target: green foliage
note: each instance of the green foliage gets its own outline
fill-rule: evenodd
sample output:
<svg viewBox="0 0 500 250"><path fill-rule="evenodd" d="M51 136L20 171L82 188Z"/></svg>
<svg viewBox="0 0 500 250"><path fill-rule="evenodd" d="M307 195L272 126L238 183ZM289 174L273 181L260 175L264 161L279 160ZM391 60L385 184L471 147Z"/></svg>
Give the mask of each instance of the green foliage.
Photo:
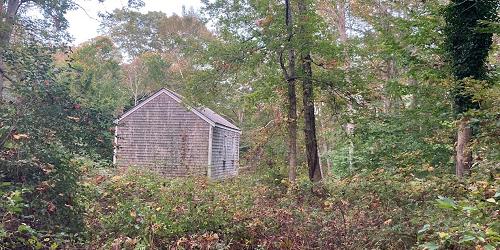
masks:
<svg viewBox="0 0 500 250"><path fill-rule="evenodd" d="M0 189L1 196L0 209L4 216L1 222L5 229L4 234L1 238L2 246L12 249L29 246L38 248L43 247L51 247L56 248L61 242L72 242L72 238L79 234L83 226L82 207L78 202L79 188L77 184L78 168L70 163L62 161L53 164L34 162L17 162L1 160L1 180L4 184Z"/></svg>
<svg viewBox="0 0 500 250"><path fill-rule="evenodd" d="M107 14L107 16L103 16L103 21L100 27L112 38L115 43L131 57L135 57L154 48L158 48L162 45L158 38L159 34L158 20L166 15L160 12L150 12L145 14L129 9L116 9L111 13Z"/></svg>
<svg viewBox="0 0 500 250"><path fill-rule="evenodd" d="M94 234L90 237L98 237L106 240L108 245L114 240L123 235L150 246L169 244L172 240L177 239L184 235L189 235L197 233L215 232L224 233L229 231L238 230L231 223L235 214L250 210L255 193L250 189L242 189L248 185L252 185L246 180L235 180L228 183L208 182L204 179L178 179L166 180L154 177L148 172L136 170L109 178L99 186L97 200L91 209L94 213L90 214L89 222L97 221L97 223L89 225ZM95 226L103 230L92 230ZM99 175L94 178L101 178Z"/></svg>
<svg viewBox="0 0 500 250"><path fill-rule="evenodd" d="M69 86L58 81L58 74L66 69L54 68L51 55L41 51L46 49L33 44L22 47L11 50L12 54L7 57L12 66L17 68L20 73L19 78L24 81L13 84L13 93L18 101L3 106L3 111L2 127L14 128L21 138L10 140L10 144L14 149L18 148L23 154L36 156L43 160L47 159L50 151L88 152L90 154L99 154L110 157L113 148L108 143L112 136L108 129L112 121L111 113L103 113L91 107L81 106L70 94Z"/></svg>
<svg viewBox="0 0 500 250"><path fill-rule="evenodd" d="M142 97L162 87L166 87L184 95L185 84L193 73L203 66L193 62L200 56L200 52L204 50L208 41L213 40L213 35L204 24L193 10L183 11L181 16L175 15L169 16L161 12L152 12L142 13L126 8L116 10L102 17L101 28L119 48L130 62L123 65L124 73L123 85L127 90L129 96L134 98L134 104Z"/></svg>
<svg viewBox="0 0 500 250"><path fill-rule="evenodd" d="M65 71L66 74L61 74L60 81L65 81L71 91L71 95L77 99L79 105L112 114L125 105L127 98L125 90L122 84L124 77L120 64L121 60L121 55L110 39L105 37L99 37L84 44L71 53L68 60L70 69Z"/></svg>
<svg viewBox="0 0 500 250"><path fill-rule="evenodd" d="M282 1L216 0L205 1L201 16L191 11L171 16L158 12L141 13L126 7L103 16L102 30L111 38L97 37L70 52L57 45L66 39L62 33L32 31L67 26L62 14L75 7L74 1L36 1L47 17L42 21L34 21L22 11L12 45L0 58L9 78L0 111L0 248L15 249L101 248L124 249L166 248L249 249L459 249L464 248L499 249L498 205L500 192L498 171L500 124L498 120L500 95L498 82L498 48L494 47L487 75L486 60L497 21L498 2L492 0L454 1L441 13L443 3L438 1L304 1L310 11L294 17L294 36L288 40ZM250 167L249 173L221 182L208 181L205 177L166 179L142 168L126 171L110 167L112 148L112 119L133 95L135 103L147 93L163 86L179 91L192 103L205 105L230 116L242 129L241 166ZM326 180L320 185L312 185L307 179L303 154L298 155L298 183L288 183L286 175L286 84L280 64L291 46L311 53L322 157L334 168L324 170ZM474 162L470 179L458 180L450 173L454 138L451 95L455 95L457 104L472 117ZM444 62L451 59L451 72L458 81L454 84ZM346 15L348 29L342 30L341 15ZM142 7L142 1L128 1L130 7ZM354 135L346 132L346 124L354 124ZM202 20L210 23L214 30L209 32ZM297 13L298 2L292 2L292 12ZM2 18L0 35L6 35ZM304 152L304 143L299 143L298 152ZM480 104L482 109L469 109Z"/></svg>
<svg viewBox="0 0 500 250"><path fill-rule="evenodd" d="M498 12L500 5L496 0L467 1L453 0L445 10L446 25L444 31L446 39L445 47L450 58L452 71L454 76L458 81L469 77L478 80L484 80L487 76L487 69L486 62L492 43L492 33L486 32L479 32L478 29L485 28L485 24L481 22L481 20L493 22L498 20ZM472 100L472 93L466 92L463 83L459 81L454 89L455 101L458 113L462 113L472 108L479 108L478 103Z"/></svg>
<svg viewBox="0 0 500 250"><path fill-rule="evenodd" d="M364 171L349 177L328 179L324 184L322 195L309 192L312 187L305 172L300 174L296 186L290 186L284 172L270 168L243 175L235 179L222 182L210 182L203 178L182 178L165 180L140 169L112 173L99 171L88 178L85 183L94 198L87 200L89 214L86 220L95 247L121 246L131 248L146 245L152 247L159 246L206 247L255 248L259 246L266 248L329 248L408 249L419 245L423 248L486 245L496 246L498 223L494 218L498 200L498 181L489 179L491 175L497 176L494 171L473 176L468 184L458 183L453 175L445 174L416 177L414 169L406 168L387 170Z"/></svg>
<svg viewBox="0 0 500 250"><path fill-rule="evenodd" d="M470 110L467 114L474 118L471 119L472 127L475 133L475 137L471 145L481 160L491 162L500 161L500 143L497 139L500 131L500 123L498 123L498 115L500 111L500 87L498 84L490 86L484 81L480 81L469 79L462 81L464 82L464 86L470 93L474 93L473 99L481 104L481 109L475 110Z"/></svg>
<svg viewBox="0 0 500 250"><path fill-rule="evenodd" d="M373 168L382 167L387 169L405 167L420 166L425 173L427 168L433 167L440 171L447 172L451 171L450 156L453 149L452 130L452 124L448 122L451 114L445 109L441 111L441 115L437 117L433 116L430 110L419 109L419 110L404 111L400 113L386 116L360 118L359 123L355 137L355 147L362 150L355 152L357 163L361 166Z"/></svg>
<svg viewBox="0 0 500 250"><path fill-rule="evenodd" d="M4 58L12 76L16 81L10 82L9 101L0 105L0 137L5 139L0 148L0 186L1 202L0 212L4 215L0 222L2 226L2 246L11 249L28 247L54 249L63 243L67 246L77 242L82 235L83 221L83 208L79 198L81 189L78 182L81 174L79 162L72 161L74 157L83 155L98 158L105 157L110 160L112 149L110 142L112 135L108 129L111 125L112 117L110 113L79 105L78 101L71 95L70 86L59 77L69 69L56 67L53 60L54 49L33 41L28 41L19 45L12 46Z"/></svg>
<svg viewBox="0 0 500 250"><path fill-rule="evenodd" d="M442 210L434 213L431 221L422 228L419 232L419 242L427 244L431 244L445 248L449 248L464 247L465 248L482 246L485 249L497 249L500 245L500 224L496 218L498 211L498 205L500 194L500 183L498 180L498 172L493 168L487 166L483 166L483 173L477 173L461 185L466 194L456 199L440 196L435 201L436 206Z"/></svg>
<svg viewBox="0 0 500 250"><path fill-rule="evenodd" d="M458 79L469 77L480 80L485 78L486 74L486 59L492 43L492 33L476 32L483 25L480 20L489 21L495 21L498 17L498 10L499 6L498 1L491 0L473 1L461 1L457 0L451 2L445 10L445 15L447 23L445 30L446 40L445 47L450 55L454 76Z"/></svg>

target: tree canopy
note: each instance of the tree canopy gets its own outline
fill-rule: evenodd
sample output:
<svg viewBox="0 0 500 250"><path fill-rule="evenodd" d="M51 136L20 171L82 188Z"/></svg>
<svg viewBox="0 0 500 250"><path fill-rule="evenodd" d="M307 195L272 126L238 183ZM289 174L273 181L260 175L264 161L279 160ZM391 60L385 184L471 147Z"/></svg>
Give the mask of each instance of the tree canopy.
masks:
<svg viewBox="0 0 500 250"><path fill-rule="evenodd" d="M203 0L200 10L184 8L181 13L169 15L159 10L147 12L142 8L148 1L129 0L124 7L100 15L99 36L77 45L72 45L65 14L80 7L78 1L38 1L4 0L0 5L0 216L0 249L154 249L158 248L299 249L498 249L500 245L500 225L498 221L498 205L500 201L500 135L499 2L493 0L408 1L336 0ZM238 176L224 181L209 180L206 175L167 179L154 169L143 166L120 166L113 163L114 152L120 150L117 118L163 87L180 94L185 108L210 108L241 128ZM170 131L173 138L156 138L153 131L142 131L152 141L146 150L153 154L169 141L187 138ZM148 115L126 126L142 125L148 121Z"/></svg>

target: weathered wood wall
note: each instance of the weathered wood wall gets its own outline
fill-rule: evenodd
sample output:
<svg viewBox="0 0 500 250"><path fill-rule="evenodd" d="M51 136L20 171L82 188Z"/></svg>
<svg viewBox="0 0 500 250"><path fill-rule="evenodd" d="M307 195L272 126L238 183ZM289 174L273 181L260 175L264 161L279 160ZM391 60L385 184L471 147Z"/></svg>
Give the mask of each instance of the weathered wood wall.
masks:
<svg viewBox="0 0 500 250"><path fill-rule="evenodd" d="M216 126L213 128L212 151L211 178L216 179L222 179L234 176L238 174L239 158L239 151L240 133L232 131L222 128Z"/></svg>
<svg viewBox="0 0 500 250"><path fill-rule="evenodd" d="M208 163L209 124L166 94L161 94L121 120L118 125L116 162L117 166L132 166L147 167L167 176L206 175Z"/></svg>

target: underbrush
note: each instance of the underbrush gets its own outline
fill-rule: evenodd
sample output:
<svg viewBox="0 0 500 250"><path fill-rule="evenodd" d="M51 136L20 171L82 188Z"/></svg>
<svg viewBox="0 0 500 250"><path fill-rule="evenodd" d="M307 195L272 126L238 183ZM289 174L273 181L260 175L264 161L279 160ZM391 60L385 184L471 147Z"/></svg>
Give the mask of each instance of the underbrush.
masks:
<svg viewBox="0 0 500 250"><path fill-rule="evenodd" d="M311 192L312 187L306 179L301 177L295 186L291 186L279 171L269 170L248 173L233 179L220 182L209 181L203 178L164 179L150 172L135 170L121 171L108 175L101 173L88 178L86 184L94 195L95 202L89 202L86 222L90 233L92 248L113 248L138 249L146 247L157 248L173 247L181 248L254 249L408 249L417 247L423 249L466 249L470 248L493 249L499 246L498 229L498 173L492 168L463 181L459 181L452 175L429 176L417 178L408 168L388 172L381 170L363 172L348 178L325 180L322 192Z"/></svg>
<svg viewBox="0 0 500 250"><path fill-rule="evenodd" d="M40 165L10 166L4 169L0 188L2 220L0 231L0 249L55 249L59 248L112 249L200 249L412 249L496 249L500 248L499 221L500 174L494 164L478 166L472 176L459 180L453 175L437 174L430 168L427 174L410 169L362 171L351 177L326 179L321 186L313 186L304 175L300 174L296 185L287 182L285 169L269 168L243 174L235 178L223 181L210 181L203 177L167 179L142 169L116 169L84 159L71 159L52 166ZM67 175L74 176L78 174L83 177L68 182Z"/></svg>
<svg viewBox="0 0 500 250"><path fill-rule="evenodd" d="M136 170L129 170L112 176L96 175L88 179L87 186L94 188L93 192L97 199L97 203L90 203L88 221L94 246L107 248L113 246L119 246L127 248L142 246L162 246L176 244L189 244L192 238L209 244L220 244L220 235L229 234L237 237L245 231L232 224L235 220L246 220L240 215L247 214L252 207L256 196L255 189L259 189L259 183L250 183L250 180L242 179L229 180L225 182L210 182L203 178L165 179L157 176L153 173Z"/></svg>
<svg viewBox="0 0 500 250"><path fill-rule="evenodd" d="M63 246L71 248L81 247L84 240L84 208L81 201L82 195L78 181L78 177L81 173L79 167L82 166L80 159L60 157L51 159L50 163L35 159L20 161L7 161L0 158L0 249L57 249Z"/></svg>

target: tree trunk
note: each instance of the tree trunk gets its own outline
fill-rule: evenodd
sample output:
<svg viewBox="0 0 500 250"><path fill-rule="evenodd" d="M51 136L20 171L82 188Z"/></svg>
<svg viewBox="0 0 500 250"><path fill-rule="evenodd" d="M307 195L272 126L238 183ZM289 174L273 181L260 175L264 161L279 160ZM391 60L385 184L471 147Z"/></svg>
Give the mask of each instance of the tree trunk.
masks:
<svg viewBox="0 0 500 250"><path fill-rule="evenodd" d="M310 53L305 53L302 57L302 68L304 72L304 78L302 82L303 92L304 120L305 121L304 128L306 144L306 152L309 170L309 176L311 181L316 182L322 180L322 173L319 159L315 123L315 116L314 109L313 92L311 60Z"/></svg>
<svg viewBox="0 0 500 250"><path fill-rule="evenodd" d="M383 105L382 112L388 114L391 110L392 103L391 102L391 97L388 88L388 86L393 77L392 64L392 59L388 59L384 61L386 65L385 70L383 73L385 78L383 83L382 84L382 93L381 97Z"/></svg>
<svg viewBox="0 0 500 250"><path fill-rule="evenodd" d="M2 73L0 73L0 103L2 103L3 99L4 80L4 77ZM0 52L0 69L4 70L3 62L3 58L2 54L4 53Z"/></svg>
<svg viewBox="0 0 500 250"><path fill-rule="evenodd" d="M329 146L326 140L323 143L323 155L325 159L326 167L327 167L326 174L328 176L330 176L331 167L331 162L328 155L329 151L330 151Z"/></svg>
<svg viewBox="0 0 500 250"><path fill-rule="evenodd" d="M312 37L307 30L305 23L308 16L308 11L305 0L301 0L298 5L299 13L301 20L300 30L301 36L301 62L303 78L302 80L303 94L304 118L305 123L304 127L306 147L306 153L309 170L309 177L312 182L318 182L322 180L322 172L319 158L316 134L315 116L312 74L310 47Z"/></svg>
<svg viewBox="0 0 500 250"><path fill-rule="evenodd" d="M288 109L288 125L289 141L288 145L289 175L289 180L294 183L296 179L297 157L297 147L296 143L297 139L297 124L296 97L296 93L295 80L288 80L288 98L289 102Z"/></svg>
<svg viewBox="0 0 500 250"><path fill-rule="evenodd" d="M355 126L353 116L354 110L352 106L352 101L348 101L348 111L349 121L346 125L346 131L348 138L348 144L349 142L348 149L348 158L349 170L350 172L354 170L354 149L355 151L354 144L354 139L353 141Z"/></svg>
<svg viewBox="0 0 500 250"><path fill-rule="evenodd" d="M302 68L304 72L304 78L302 82L303 92L304 120L304 128L306 144L306 152L309 170L309 176L311 181L316 182L321 181L322 177L322 173L320 165L317 142L316 133L313 92L311 60L310 53L305 53L302 57Z"/></svg>
<svg viewBox="0 0 500 250"><path fill-rule="evenodd" d="M341 42L341 43L345 44L347 40L348 36L346 30L346 4L345 0L339 0L337 3L337 9L336 7L337 13L337 29L339 33L339 38ZM344 50L344 55L346 52L346 50Z"/></svg>
<svg viewBox="0 0 500 250"><path fill-rule="evenodd" d="M456 148L456 174L458 177L462 177L470 172L472 164L472 153L468 145L471 139L472 135L472 131L469 125L469 119L465 117L459 121L458 128Z"/></svg>
<svg viewBox="0 0 500 250"><path fill-rule="evenodd" d="M320 159L323 158L322 165L327 167L325 172L323 173L325 178L330 176L331 164L328 154L329 152L329 146L328 142L327 137L328 128L324 121L327 119L324 115L323 107L323 103L319 103L319 107L317 109L318 119L319 125L320 137L319 144L320 144L322 149L321 148L322 153L320 153Z"/></svg>
<svg viewBox="0 0 500 250"><path fill-rule="evenodd" d="M414 109L418 106L417 103L417 97L416 93L412 93L410 96L410 102L408 106L409 109ZM409 86L410 86L412 90L412 92L415 91L417 84L417 82L413 77L409 79L408 87Z"/></svg>
<svg viewBox="0 0 500 250"><path fill-rule="evenodd" d="M287 83L288 115L287 113L288 131L288 162L289 166L288 177L290 182L296 182L297 156L297 113L296 86L295 51L291 43L293 35L293 26L292 11L289 0L285 0L285 21L288 38L288 67L285 67L282 63L282 69Z"/></svg>
<svg viewBox="0 0 500 250"><path fill-rule="evenodd" d="M0 73L0 103L3 99L3 91L5 87L4 79L5 69L3 63L4 51L8 48L16 15L19 8L21 4L21 0L8 0L6 8L5 9L3 3L0 4L0 64L0 68L3 73Z"/></svg>

